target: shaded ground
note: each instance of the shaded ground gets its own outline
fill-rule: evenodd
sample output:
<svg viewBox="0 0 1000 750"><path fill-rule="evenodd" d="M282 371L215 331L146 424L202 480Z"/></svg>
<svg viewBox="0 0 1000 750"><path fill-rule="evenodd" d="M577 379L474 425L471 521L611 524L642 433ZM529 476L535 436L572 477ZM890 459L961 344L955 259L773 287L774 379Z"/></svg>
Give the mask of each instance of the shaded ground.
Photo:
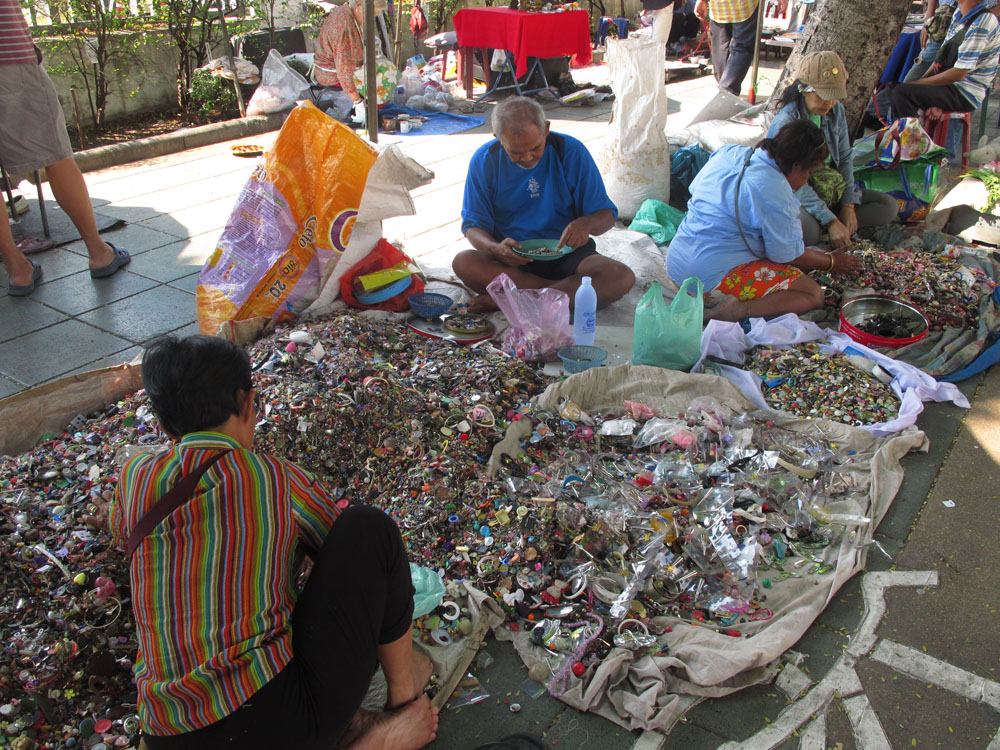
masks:
<svg viewBox="0 0 1000 750"><path fill-rule="evenodd" d="M231 118L217 112L205 116L197 112L187 113L177 112L158 112L137 114L105 125L103 129L99 130L87 126L89 120L82 122L84 132L82 143L74 123L67 122L67 128L72 146L76 151L102 146L132 141L138 139L168 133L184 128L225 121Z"/></svg>

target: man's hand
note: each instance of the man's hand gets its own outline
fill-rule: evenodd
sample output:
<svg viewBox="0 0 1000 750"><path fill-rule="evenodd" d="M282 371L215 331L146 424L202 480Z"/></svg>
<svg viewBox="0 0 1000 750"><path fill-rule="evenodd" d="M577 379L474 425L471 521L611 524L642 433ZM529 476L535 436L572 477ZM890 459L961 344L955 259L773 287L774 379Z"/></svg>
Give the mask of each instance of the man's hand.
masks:
<svg viewBox="0 0 1000 750"><path fill-rule="evenodd" d="M568 247L576 249L586 244L590 238L588 217L581 217L570 222L563 231L556 249L564 247Z"/></svg>
<svg viewBox="0 0 1000 750"><path fill-rule="evenodd" d="M856 214L856 208L854 204L847 203L842 205L839 215L839 220L846 226L849 236L855 234L858 229L858 220Z"/></svg>
<svg viewBox="0 0 1000 750"><path fill-rule="evenodd" d="M863 266L862 260L857 256L843 250L833 252L831 256L833 260L833 265L830 270L834 273L852 273L860 270Z"/></svg>
<svg viewBox="0 0 1000 750"><path fill-rule="evenodd" d="M708 5L706 0L697 0L694 10L696 16L703 21L708 20Z"/></svg>
<svg viewBox="0 0 1000 750"><path fill-rule="evenodd" d="M516 252L513 248L520 248L520 243L516 240L510 238L506 238L495 245L490 251L497 259L506 265L513 266L521 266L532 260Z"/></svg>
<svg viewBox="0 0 1000 750"><path fill-rule="evenodd" d="M924 27L922 27L920 33L920 43L921 49L927 48L926 47L929 37L927 29Z"/></svg>
<svg viewBox="0 0 1000 750"><path fill-rule="evenodd" d="M838 219L834 219L827 227L831 246L836 249L844 248L850 244L851 240L851 233L843 222Z"/></svg>

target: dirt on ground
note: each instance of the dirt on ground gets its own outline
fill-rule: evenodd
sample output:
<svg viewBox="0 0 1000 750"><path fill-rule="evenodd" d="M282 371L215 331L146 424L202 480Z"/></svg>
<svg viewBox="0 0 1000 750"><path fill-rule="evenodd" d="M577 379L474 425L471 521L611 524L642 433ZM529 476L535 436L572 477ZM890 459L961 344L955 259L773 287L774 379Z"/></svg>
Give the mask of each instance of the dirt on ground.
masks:
<svg viewBox="0 0 1000 750"><path fill-rule="evenodd" d="M181 129L223 121L230 118L219 113L203 114L195 112L191 113L174 112L166 113L161 112L135 115L107 124L100 130L83 123L83 137L82 142L73 123L67 123L67 128L72 146L77 151L125 142L175 131Z"/></svg>

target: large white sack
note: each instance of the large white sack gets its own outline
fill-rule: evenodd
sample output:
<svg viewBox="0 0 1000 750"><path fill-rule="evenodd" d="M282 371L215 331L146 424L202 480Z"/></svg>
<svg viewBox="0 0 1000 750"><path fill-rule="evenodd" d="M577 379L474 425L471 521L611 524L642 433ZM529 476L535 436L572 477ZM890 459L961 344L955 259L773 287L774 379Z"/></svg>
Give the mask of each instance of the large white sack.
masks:
<svg viewBox="0 0 1000 750"><path fill-rule="evenodd" d="M617 207L621 220L630 221L645 200L649 198L669 202L670 168L669 143L664 132L667 113L667 100L664 83L664 46L662 42L628 38L621 40L609 40L606 58L611 68L612 86L616 94L612 116L602 150L597 160L608 194Z"/></svg>

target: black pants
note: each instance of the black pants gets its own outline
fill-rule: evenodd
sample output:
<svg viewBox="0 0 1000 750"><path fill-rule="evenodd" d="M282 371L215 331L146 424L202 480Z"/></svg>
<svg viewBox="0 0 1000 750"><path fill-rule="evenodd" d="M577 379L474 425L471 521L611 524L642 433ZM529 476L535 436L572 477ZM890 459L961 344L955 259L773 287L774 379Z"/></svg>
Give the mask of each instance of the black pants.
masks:
<svg viewBox="0 0 1000 750"><path fill-rule="evenodd" d="M758 7L750 17L744 21L735 23L719 23L710 20L711 55L714 75L720 86L739 97L743 80L751 66L755 49L759 41L756 30Z"/></svg>
<svg viewBox="0 0 1000 750"><path fill-rule="evenodd" d="M924 110L936 106L945 111L962 112L970 112L977 108L963 96L957 86L950 84L939 86L914 83L901 83L893 87L890 95L892 115L893 119L910 116L916 116L919 110Z"/></svg>
<svg viewBox="0 0 1000 750"><path fill-rule="evenodd" d="M269 750L286 747L301 750L318 749L329 750L339 738L361 704L377 665L377 646L395 641L410 631L413 611L413 588L406 554L398 528L386 514L370 506L353 506L344 511L333 526L293 612L293 660L274 678L231 715L212 725L193 732L166 737L145 736L149 750L206 750L224 747Z"/></svg>

